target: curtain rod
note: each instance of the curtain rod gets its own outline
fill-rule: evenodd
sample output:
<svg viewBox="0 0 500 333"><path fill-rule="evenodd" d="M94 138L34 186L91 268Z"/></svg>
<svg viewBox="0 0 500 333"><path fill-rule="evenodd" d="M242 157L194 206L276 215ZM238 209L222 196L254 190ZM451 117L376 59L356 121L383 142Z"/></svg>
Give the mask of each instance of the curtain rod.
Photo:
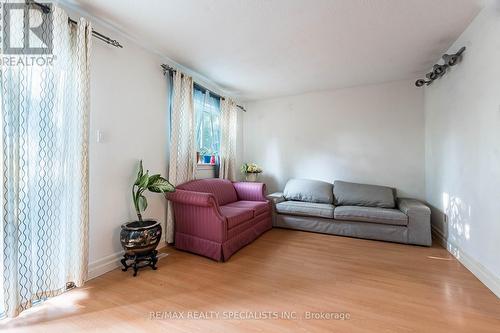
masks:
<svg viewBox="0 0 500 333"><path fill-rule="evenodd" d="M227 99L226 98L220 95L201 85L197 83L193 83L201 89L209 92L213 97L222 99L223 100ZM165 75L168 72L172 73L177 71L176 69L168 65L164 64L161 65L161 66ZM246 110L243 106L239 105L236 105L238 108L245 112L246 112Z"/></svg>
<svg viewBox="0 0 500 333"><path fill-rule="evenodd" d="M93 29L92 30L92 35L98 39L102 41L115 47L122 48L124 47L116 40L112 39L109 37L100 33ZM32 5L33 5L37 6L42 9L42 11L46 14L50 12L52 8L48 6L41 3L36 2L32 0L26 0L25 2L27 6ZM77 25L77 21L74 20L68 17L68 23Z"/></svg>

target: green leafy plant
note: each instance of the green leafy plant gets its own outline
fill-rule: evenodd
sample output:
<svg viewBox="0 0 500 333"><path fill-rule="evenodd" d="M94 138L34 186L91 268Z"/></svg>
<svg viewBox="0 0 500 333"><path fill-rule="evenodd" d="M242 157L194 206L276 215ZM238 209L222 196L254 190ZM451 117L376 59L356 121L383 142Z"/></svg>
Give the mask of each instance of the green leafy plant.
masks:
<svg viewBox="0 0 500 333"><path fill-rule="evenodd" d="M159 174L149 175L149 169L144 174L143 169L142 159L140 162L137 178L135 182L132 187L132 193L135 210L139 221L143 221L142 217L142 213L146 210L148 205L147 200L143 193L147 190L151 192L158 193L163 193L174 192L175 188L168 180L164 178Z"/></svg>
<svg viewBox="0 0 500 333"><path fill-rule="evenodd" d="M205 147L204 147L200 149L200 155L203 156L211 156L212 154L211 150Z"/></svg>

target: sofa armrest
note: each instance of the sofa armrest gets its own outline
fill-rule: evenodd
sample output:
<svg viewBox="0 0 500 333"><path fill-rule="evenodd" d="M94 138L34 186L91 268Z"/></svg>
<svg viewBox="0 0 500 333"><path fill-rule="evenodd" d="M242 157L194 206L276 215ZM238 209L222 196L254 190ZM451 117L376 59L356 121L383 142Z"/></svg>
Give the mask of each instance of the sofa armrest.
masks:
<svg viewBox="0 0 500 333"><path fill-rule="evenodd" d="M217 202L213 194L200 192L182 190L176 189L176 191L171 193L166 194L166 198L171 202L174 213L175 225L175 232L193 236L199 238L217 242L221 242L227 239L227 219L222 215Z"/></svg>
<svg viewBox="0 0 500 333"><path fill-rule="evenodd" d="M206 193L190 191L176 189L175 192L167 193L166 198L172 202L177 203L188 205L199 206L203 207L218 206L215 197L210 193Z"/></svg>
<svg viewBox="0 0 500 333"><path fill-rule="evenodd" d="M272 213L272 218L273 226L276 226L277 213L276 209L276 205L287 200L284 197L282 192L276 192L266 196L270 203L271 201Z"/></svg>
<svg viewBox="0 0 500 333"><path fill-rule="evenodd" d="M432 246L431 227L430 217L431 213L430 208L418 200L405 198L397 198L398 209L408 216L408 242L412 244L427 246Z"/></svg>
<svg viewBox="0 0 500 333"><path fill-rule="evenodd" d="M264 183L250 182L234 182L233 185L236 191L239 200L254 201L267 201L265 196L266 186Z"/></svg>
<svg viewBox="0 0 500 333"><path fill-rule="evenodd" d="M282 202L286 201L286 199L284 197L282 192L277 192L270 194L265 197L275 205Z"/></svg>

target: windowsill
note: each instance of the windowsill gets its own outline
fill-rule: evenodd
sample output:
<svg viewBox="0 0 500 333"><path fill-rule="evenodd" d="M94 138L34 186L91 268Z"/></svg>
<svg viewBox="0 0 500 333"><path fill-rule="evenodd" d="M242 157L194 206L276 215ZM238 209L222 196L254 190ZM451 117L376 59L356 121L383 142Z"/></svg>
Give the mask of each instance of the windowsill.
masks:
<svg viewBox="0 0 500 333"><path fill-rule="evenodd" d="M196 165L195 172L195 179L199 179L214 178L215 176L216 170L215 165L199 163Z"/></svg>
<svg viewBox="0 0 500 333"><path fill-rule="evenodd" d="M197 165L197 169L202 170L211 170L215 168L215 164L208 164L202 163L198 163Z"/></svg>

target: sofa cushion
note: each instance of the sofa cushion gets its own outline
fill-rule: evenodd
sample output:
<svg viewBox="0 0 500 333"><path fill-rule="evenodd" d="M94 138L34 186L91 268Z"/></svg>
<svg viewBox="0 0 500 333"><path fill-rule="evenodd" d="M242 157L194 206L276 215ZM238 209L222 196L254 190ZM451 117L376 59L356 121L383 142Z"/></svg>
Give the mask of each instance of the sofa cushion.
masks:
<svg viewBox="0 0 500 333"><path fill-rule="evenodd" d="M363 206L370 207L393 208L395 207L395 203L394 192L392 188L383 186L360 184L341 181L335 181L334 184L333 191L335 199L335 206Z"/></svg>
<svg viewBox="0 0 500 333"><path fill-rule="evenodd" d="M225 205L229 203L237 201L237 194L235 189L231 181L227 180L213 178L211 179L206 179L194 180L183 184L178 186L179 189L184 190L200 192L209 193L213 194L217 201L219 205Z"/></svg>
<svg viewBox="0 0 500 333"><path fill-rule="evenodd" d="M241 200L231 203L227 204L226 207L228 207L243 208L252 210L255 216L259 215L269 210L269 205L267 202L257 201L245 201Z"/></svg>
<svg viewBox="0 0 500 333"><path fill-rule="evenodd" d="M254 214L253 210L249 209L232 207L224 206L219 206L222 215L226 217L228 225L228 229L230 229L253 218Z"/></svg>
<svg viewBox="0 0 500 333"><path fill-rule="evenodd" d="M281 214L318 217L327 218L334 218L334 206L330 204L320 203L316 203L297 201L285 201L280 203L276 204L276 211Z"/></svg>
<svg viewBox="0 0 500 333"><path fill-rule="evenodd" d="M337 220L369 222L384 224L406 226L408 223L408 217L403 213L400 210L375 207L346 206L345 206L340 206L335 208L334 217Z"/></svg>
<svg viewBox="0 0 500 333"><path fill-rule="evenodd" d="M321 181L305 179L290 179L287 183L284 190L284 195L285 199L289 200L310 202L332 204L333 202L333 184Z"/></svg>

